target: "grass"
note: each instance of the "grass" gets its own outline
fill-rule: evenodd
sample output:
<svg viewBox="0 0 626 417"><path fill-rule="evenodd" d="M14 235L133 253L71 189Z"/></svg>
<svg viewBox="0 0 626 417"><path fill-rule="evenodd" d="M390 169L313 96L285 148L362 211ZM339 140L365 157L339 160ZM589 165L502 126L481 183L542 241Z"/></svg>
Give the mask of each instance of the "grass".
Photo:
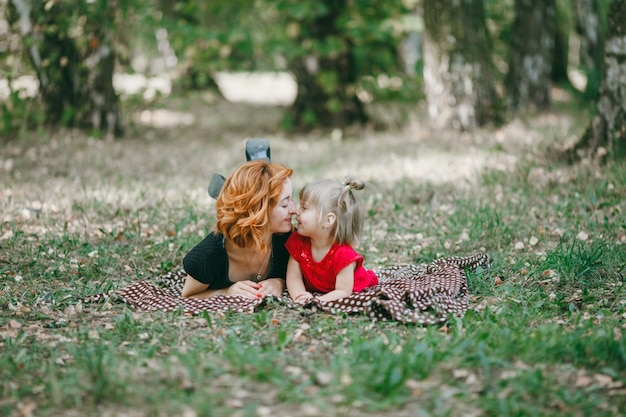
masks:
<svg viewBox="0 0 626 417"><path fill-rule="evenodd" d="M216 137L208 143L205 131L165 131L135 126L138 138L111 143L90 140L73 131L7 144L0 152L0 160L12 160L13 168L1 179L0 280L0 415L90 416L103 415L171 416L504 416L614 416L626 408L625 276L626 260L626 165L620 161L601 166L588 162L563 166L544 157L550 140L569 137L584 128L584 120L575 121L564 111L525 123L514 122L498 130L459 134L424 130L371 133L334 142L322 134L285 138L263 126L259 127L271 139L273 159L293 165L296 191L308 180L325 176L342 177L348 169L369 181L367 228L361 248L370 267L406 262L428 262L438 257L486 251L494 258L492 268L468 274L472 310L461 320L452 320L444 326L420 327L391 322L373 323L364 317L292 310L273 304L253 315L232 313L186 316L180 313L138 312L120 303L78 304L80 297L107 291L181 267L182 257L212 228L212 203L206 194L206 181L213 172L227 173L243 159L242 142L232 130L214 130ZM463 167L428 165L431 158L453 163L469 153L483 162L461 178L454 175ZM207 148L226 158L207 163Z"/></svg>

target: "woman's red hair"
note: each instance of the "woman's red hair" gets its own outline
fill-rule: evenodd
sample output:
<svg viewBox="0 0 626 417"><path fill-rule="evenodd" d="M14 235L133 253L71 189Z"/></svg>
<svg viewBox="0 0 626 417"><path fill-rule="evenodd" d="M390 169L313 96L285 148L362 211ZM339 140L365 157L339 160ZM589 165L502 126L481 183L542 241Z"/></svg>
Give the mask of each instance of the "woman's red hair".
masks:
<svg viewBox="0 0 626 417"><path fill-rule="evenodd" d="M261 160L254 160L241 165L225 182L216 202L217 216L216 231L222 234L237 246L243 248L254 247L261 251L267 251L267 241L270 231L270 214L273 208L277 205L285 180L292 176L293 170L282 165Z"/></svg>

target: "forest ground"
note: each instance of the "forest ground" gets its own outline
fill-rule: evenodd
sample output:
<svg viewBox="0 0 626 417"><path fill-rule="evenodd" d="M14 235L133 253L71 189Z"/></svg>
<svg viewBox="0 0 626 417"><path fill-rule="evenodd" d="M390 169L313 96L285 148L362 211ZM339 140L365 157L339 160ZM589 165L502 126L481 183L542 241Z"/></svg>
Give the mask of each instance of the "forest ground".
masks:
<svg viewBox="0 0 626 417"><path fill-rule="evenodd" d="M46 415L319 416L615 415L626 406L625 292L626 169L623 162L600 163L587 159L571 165L555 158L555 150L579 138L591 114L564 91L556 91L554 109L537 114L526 114L502 126L463 132L431 129L426 122L422 106L382 104L372 109L390 128L382 132L367 127L289 135L278 129L283 107L229 102L207 92L156 100L148 106L133 98L124 103L125 138L109 142L77 131L41 131L4 144L0 152L0 353L0 414L12 416ZM244 142L252 136L270 139L273 160L294 167L294 194L309 180L325 177L341 179L349 173L371 183L365 198L369 216L361 248L369 268L486 251L495 260L492 270L468 275L473 310L461 321L430 327L370 322L363 317L303 313L274 307L252 315L186 317L180 314L142 313L115 302L96 305L78 303L76 299L180 268L182 256L212 228L214 205L206 190L212 173L229 174L244 158Z"/></svg>

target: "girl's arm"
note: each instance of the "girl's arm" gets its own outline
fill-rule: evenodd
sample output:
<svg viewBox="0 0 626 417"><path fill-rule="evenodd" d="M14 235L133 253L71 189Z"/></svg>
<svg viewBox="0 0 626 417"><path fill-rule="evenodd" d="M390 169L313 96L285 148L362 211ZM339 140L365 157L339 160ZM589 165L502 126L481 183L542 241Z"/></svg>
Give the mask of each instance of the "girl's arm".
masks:
<svg viewBox="0 0 626 417"><path fill-rule="evenodd" d="M354 285L354 273L356 266L356 261L347 266L338 273L336 277L335 290L318 297L320 301L333 301L342 298L350 296L352 293Z"/></svg>
<svg viewBox="0 0 626 417"><path fill-rule="evenodd" d="M307 299L312 298L312 294L306 291L300 266L298 262L294 258L290 256L287 264L286 283L289 294L293 300L300 303L304 303Z"/></svg>

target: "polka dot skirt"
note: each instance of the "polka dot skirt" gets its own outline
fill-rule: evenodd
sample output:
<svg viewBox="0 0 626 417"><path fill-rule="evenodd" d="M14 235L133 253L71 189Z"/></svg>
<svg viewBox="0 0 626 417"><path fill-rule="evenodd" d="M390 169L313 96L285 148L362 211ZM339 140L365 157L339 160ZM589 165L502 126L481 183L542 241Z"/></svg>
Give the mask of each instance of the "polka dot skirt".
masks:
<svg viewBox="0 0 626 417"><path fill-rule="evenodd" d="M345 298L330 302L324 302L314 298L304 307L297 304L291 299L286 290L282 296L277 298L278 303L290 308L316 308L327 313L363 314L375 321L390 320L406 323L429 324L446 322L450 316L463 317L469 305L468 298L468 291L465 269L487 268L490 264L490 259L486 254L480 253L466 257L451 257L438 259L429 264L417 265L396 265L376 271L379 278L379 284ZM262 309L266 303L266 299L250 299L237 296L218 296L206 299L187 299L180 296L186 275L183 270L162 275L156 279L156 283L140 281L118 290L86 297L83 302L97 302L107 299L121 300L131 306L144 311L167 311L181 310L187 314L197 314L204 311L213 312L225 312L229 310L236 312L249 313Z"/></svg>

